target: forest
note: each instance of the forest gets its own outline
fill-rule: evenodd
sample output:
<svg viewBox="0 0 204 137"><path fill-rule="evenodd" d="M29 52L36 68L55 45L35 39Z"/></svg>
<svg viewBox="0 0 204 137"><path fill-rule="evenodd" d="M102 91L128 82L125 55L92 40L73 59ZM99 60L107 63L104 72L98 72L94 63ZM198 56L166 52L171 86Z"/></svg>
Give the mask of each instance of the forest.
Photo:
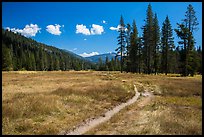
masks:
<svg viewBox="0 0 204 137"><path fill-rule="evenodd" d="M155 74L160 73L178 73L185 77L189 75L193 76L196 73L202 74L202 50L200 45L197 49L195 46L196 42L193 36L193 32L197 29L198 22L192 5L189 5L185 14L185 16L181 23L177 23L178 28L174 29L175 32L180 39L177 47L174 43L173 30L169 19L167 15L162 25L161 32L158 23L157 14L153 12L150 3L147 8L145 24L142 28L143 32L142 37L138 37L138 31L135 20L133 20L132 26L128 23L126 26L123 18L121 14L119 36L117 37L119 46L116 50L118 54L121 57L120 66L121 73L124 70L128 72L144 73L148 74L155 73Z"/></svg>
<svg viewBox="0 0 204 137"><path fill-rule="evenodd" d="M60 49L37 42L31 38L27 38L18 33L16 34L10 31L2 29L2 70L6 70L7 71L12 70L16 71L21 70L38 71L42 71L63 70L61 71L70 70L80 70L84 69L84 70L93 68L94 64L82 58L80 58L65 51Z"/></svg>
<svg viewBox="0 0 204 137"><path fill-rule="evenodd" d="M138 73L152 74L165 73L165 74L172 73L180 74L183 76L202 74L202 50L201 45L196 46L196 41L194 38L194 32L197 28L198 22L192 5L188 6L184 17L179 24L177 22L177 28L173 29L168 16L166 16L161 28L158 23L157 14L152 11L151 3L149 4L146 13L145 23L142 27L143 32L140 38L135 20L133 20L132 25L129 23L125 24L123 17L121 14L120 23L119 34L117 38L118 44L118 48L116 49L117 55L111 59L106 58L105 64L103 63L100 57L97 64L87 61L86 59L80 58L65 51L57 48L40 43L30 38L27 38L18 33L14 33L8 30L2 29L2 70L5 71L31 70L44 71L60 70L64 71L69 70L85 70L89 69L101 71L116 71ZM173 31L176 33L180 40L178 43L174 43Z"/></svg>

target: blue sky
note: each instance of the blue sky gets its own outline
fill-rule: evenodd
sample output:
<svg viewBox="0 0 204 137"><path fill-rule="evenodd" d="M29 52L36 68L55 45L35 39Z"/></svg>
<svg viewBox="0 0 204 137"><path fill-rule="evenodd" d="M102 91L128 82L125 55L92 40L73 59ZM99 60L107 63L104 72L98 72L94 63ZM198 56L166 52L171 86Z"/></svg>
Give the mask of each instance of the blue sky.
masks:
<svg viewBox="0 0 204 137"><path fill-rule="evenodd" d="M119 24L120 16L123 14L124 22L132 24L134 18L136 20L136 24L140 35L142 35L141 27L144 25L144 21L146 17L146 12L149 2L2 2L2 27L11 29L12 31L16 31L39 42L40 42L60 48L69 50L77 54L85 56L110 52L114 52L117 47L117 40L118 32L115 30ZM202 2L150 2L153 12L156 13L159 21L160 29L166 17L168 14L173 30L177 27L176 23L180 23L184 17L188 5L191 4L194 8L199 24L198 26L199 30L194 33L197 44L202 46ZM177 43L178 39L174 31L175 45L179 45Z"/></svg>

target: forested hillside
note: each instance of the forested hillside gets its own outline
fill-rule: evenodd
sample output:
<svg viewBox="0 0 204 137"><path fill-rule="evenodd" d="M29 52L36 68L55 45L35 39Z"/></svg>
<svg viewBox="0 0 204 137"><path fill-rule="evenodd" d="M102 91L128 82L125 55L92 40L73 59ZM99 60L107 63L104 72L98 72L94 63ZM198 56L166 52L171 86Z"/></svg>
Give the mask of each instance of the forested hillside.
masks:
<svg viewBox="0 0 204 137"><path fill-rule="evenodd" d="M94 64L84 59L78 57L63 50L50 46L38 42L30 38L25 37L20 34L16 34L10 31L2 29L2 70L31 70L35 71L36 70L40 71L44 70L48 71L57 70L75 70L92 69L94 68Z"/></svg>

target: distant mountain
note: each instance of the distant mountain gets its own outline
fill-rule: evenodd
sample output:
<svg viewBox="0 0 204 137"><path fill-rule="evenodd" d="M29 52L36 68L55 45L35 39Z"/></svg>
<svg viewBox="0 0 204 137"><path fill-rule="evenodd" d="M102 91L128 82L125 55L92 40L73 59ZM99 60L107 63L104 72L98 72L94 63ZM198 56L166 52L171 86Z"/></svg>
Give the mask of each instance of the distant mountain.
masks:
<svg viewBox="0 0 204 137"><path fill-rule="evenodd" d="M99 59L100 57L104 63L106 59L107 56L110 61L112 58L115 59L116 53L112 52L113 53L108 53L104 54L96 55L88 57L85 57L85 58L94 63L98 63Z"/></svg>
<svg viewBox="0 0 204 137"><path fill-rule="evenodd" d="M86 58L76 54L68 50L64 49L62 49L63 51L79 59L90 62L92 62Z"/></svg>

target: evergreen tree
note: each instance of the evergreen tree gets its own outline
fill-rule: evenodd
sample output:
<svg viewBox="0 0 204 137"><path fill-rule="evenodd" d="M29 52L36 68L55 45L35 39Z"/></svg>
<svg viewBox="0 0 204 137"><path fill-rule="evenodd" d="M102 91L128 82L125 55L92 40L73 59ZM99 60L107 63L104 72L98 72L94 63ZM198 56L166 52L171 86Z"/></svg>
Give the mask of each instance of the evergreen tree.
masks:
<svg viewBox="0 0 204 137"><path fill-rule="evenodd" d="M2 70L7 70L5 71L13 70L13 66L12 62L11 53L9 49L9 47L8 49L4 43L2 43Z"/></svg>
<svg viewBox="0 0 204 137"><path fill-rule="evenodd" d="M196 50L195 49L191 51L191 54L189 54L188 61L188 71L191 76L194 76L196 72L198 72L199 65L200 61L199 63L199 58Z"/></svg>
<svg viewBox="0 0 204 137"><path fill-rule="evenodd" d="M183 20L184 22L182 23L186 25L184 26L189 29L189 30L193 35L193 31L198 29L197 26L199 24L197 20L197 17L195 15L196 12L194 10L192 5L190 3L187 8L186 14L185 15L185 19Z"/></svg>
<svg viewBox="0 0 204 137"><path fill-rule="evenodd" d="M188 54L189 56L187 44L188 36L189 38L191 34L188 29L189 28L187 28L182 24L176 24L178 25L178 29L175 29L175 31L177 34L177 35L182 41L177 42L180 44L183 44L183 55L182 59L183 57L182 63L183 61L182 66L183 69L182 72L181 72L183 76L188 76L189 72L188 74Z"/></svg>
<svg viewBox="0 0 204 137"><path fill-rule="evenodd" d="M33 53L32 52L30 57L31 63L31 68L32 66L31 70L35 71L36 69L36 65L35 58Z"/></svg>
<svg viewBox="0 0 204 137"><path fill-rule="evenodd" d="M143 47L142 43L142 39L140 36L138 39L138 72L141 73L142 65L143 61L142 60L142 45Z"/></svg>
<svg viewBox="0 0 204 137"><path fill-rule="evenodd" d="M42 47L40 47L39 54L39 64L40 68L39 68L42 72L44 69L44 58L45 60Z"/></svg>
<svg viewBox="0 0 204 137"><path fill-rule="evenodd" d="M32 65L31 56L29 51L27 51L26 62L26 68L24 69L28 70L32 70Z"/></svg>
<svg viewBox="0 0 204 137"><path fill-rule="evenodd" d="M120 62L121 62L120 65L121 65L120 70L122 74L123 70L123 64L124 60L123 62L123 56L125 49L125 26L124 21L122 15L121 14L119 29L118 33L119 31L119 36L117 37L118 39L118 43L119 47L116 49L117 53L118 54L116 55L121 57Z"/></svg>
<svg viewBox="0 0 204 137"><path fill-rule="evenodd" d="M103 62L101 56L98 61L99 66L98 64L99 68L97 69L100 71L104 70L104 67Z"/></svg>
<svg viewBox="0 0 204 137"><path fill-rule="evenodd" d="M65 61L62 55L60 55L60 61L61 59L59 66L60 64L60 70L64 71L65 69Z"/></svg>
<svg viewBox="0 0 204 137"><path fill-rule="evenodd" d="M129 23L127 25L126 38L126 42L127 46L126 47L126 71L129 72L130 70L131 65L130 60L130 56L129 56L131 41L130 43L131 39L131 27Z"/></svg>
<svg viewBox="0 0 204 137"><path fill-rule="evenodd" d="M110 62L110 69L111 71L115 71L115 62L113 57Z"/></svg>
<svg viewBox="0 0 204 137"><path fill-rule="evenodd" d="M48 65L47 52L46 53L44 50L43 55L44 60L43 58L44 66L43 70L48 70Z"/></svg>
<svg viewBox="0 0 204 137"><path fill-rule="evenodd" d="M58 70L56 71L60 70L59 60L57 56L55 56L54 63L54 70Z"/></svg>
<svg viewBox="0 0 204 137"><path fill-rule="evenodd" d="M109 61L108 56L106 56L105 65L105 70L108 71L109 71Z"/></svg>
<svg viewBox="0 0 204 137"><path fill-rule="evenodd" d="M154 50L153 36L154 32L153 21L153 14L151 5L149 3L147 11L147 16L145 22L145 26L143 26L143 37L144 51L143 49L144 55L143 53L145 60L145 73L146 73L150 74L152 71L152 67L154 62L153 61L153 50L154 52L153 48Z"/></svg>
<svg viewBox="0 0 204 137"><path fill-rule="evenodd" d="M201 74L202 74L202 50L200 45L197 50L198 59L199 63L198 68L198 73Z"/></svg>
<svg viewBox="0 0 204 137"><path fill-rule="evenodd" d="M130 71L136 73L134 72L138 72L138 33L135 20L133 20L132 30L133 28L133 30L130 37L130 46L129 51L130 49L129 53L130 63L131 64Z"/></svg>
<svg viewBox="0 0 204 137"><path fill-rule="evenodd" d="M199 24L197 20L197 17L195 16L195 12L192 5L190 3L189 6L188 5L187 10L185 16L184 22L186 29L187 27L190 34L188 35L187 42L187 64L188 70L191 75L192 76L193 76L196 70L196 66L194 65L198 64L195 62L197 62L197 58L195 56L195 51L194 47L195 43L195 38L194 40L193 34L194 30L197 30L198 29L197 26Z"/></svg>
<svg viewBox="0 0 204 137"><path fill-rule="evenodd" d="M178 24L178 29L175 29L176 32L178 36L179 37L183 40L178 43L184 45L184 60L183 65L184 69L183 69L182 73L184 76L188 76L190 73L192 77L195 74L197 63L198 62L196 57L195 54L195 40L193 36L193 32L198 29L197 27L198 23L197 19L195 15L195 12L191 4L187 7L186 15L185 13L185 19L184 19L182 24Z"/></svg>
<svg viewBox="0 0 204 137"><path fill-rule="evenodd" d="M157 17L157 15L156 13L153 19L153 38L154 50L153 48L154 53L153 58L154 56L154 70L155 74L157 73L159 65L159 50L160 46L159 48L160 40L160 30Z"/></svg>
<svg viewBox="0 0 204 137"><path fill-rule="evenodd" d="M36 59L35 57L36 63L36 70L38 71L42 70L41 69L40 63L41 65L40 60L41 62L39 55L39 49L36 49L35 54Z"/></svg>
<svg viewBox="0 0 204 137"><path fill-rule="evenodd" d="M164 22L163 23L162 29L161 44L162 55L161 62L161 66L162 72L165 72L166 76L170 71L170 69L171 65L170 67L171 63L173 66L172 62L173 56L172 58L173 53L174 45L172 29L168 16L166 16L166 18Z"/></svg>

